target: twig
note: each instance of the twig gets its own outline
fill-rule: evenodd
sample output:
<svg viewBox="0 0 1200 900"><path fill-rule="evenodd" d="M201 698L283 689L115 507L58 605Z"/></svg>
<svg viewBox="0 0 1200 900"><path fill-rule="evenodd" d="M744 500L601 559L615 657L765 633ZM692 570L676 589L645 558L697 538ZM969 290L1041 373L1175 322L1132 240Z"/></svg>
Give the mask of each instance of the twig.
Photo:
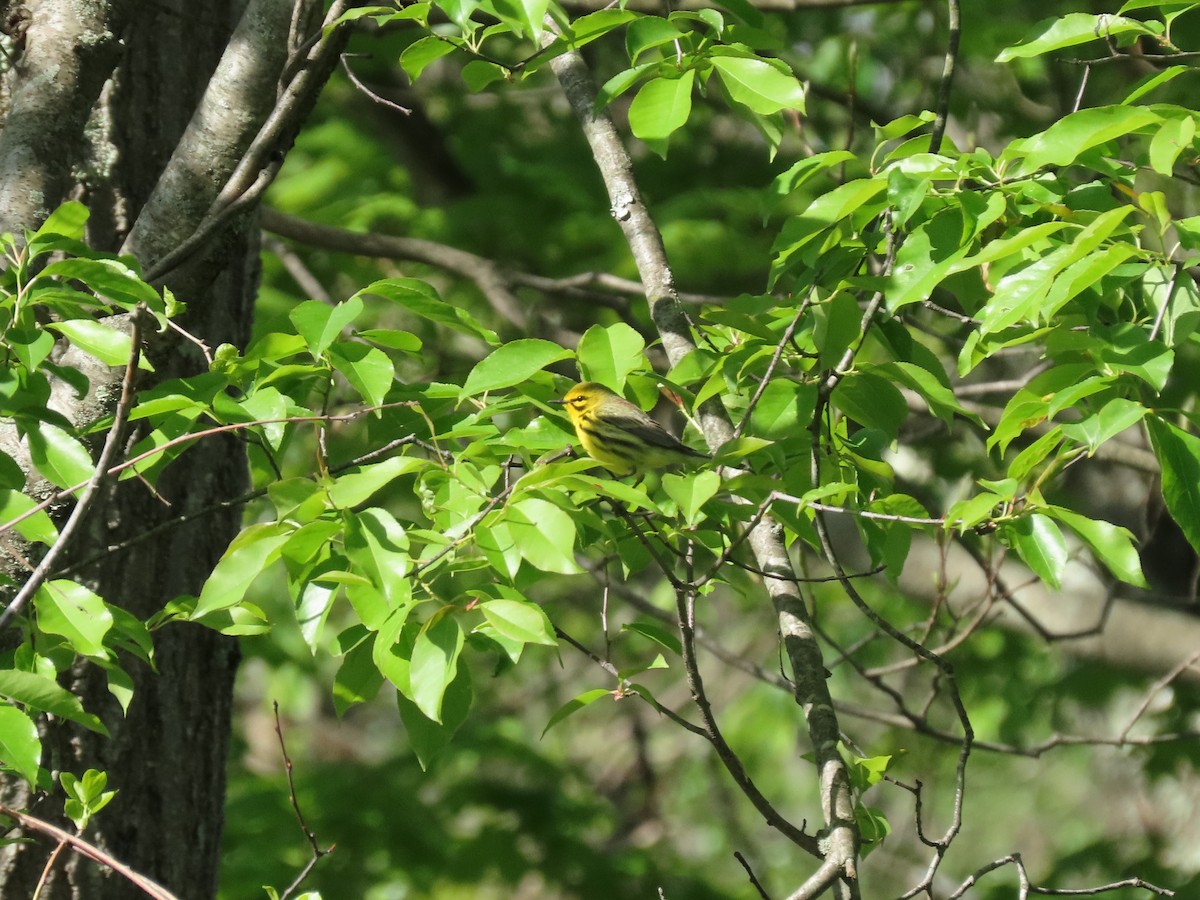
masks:
<svg viewBox="0 0 1200 900"><path fill-rule="evenodd" d="M1071 897L1092 896L1124 888L1139 888L1163 897L1175 897L1174 891L1156 886L1139 878L1131 878L1091 888L1079 889L1055 889L1042 887L1031 884L1020 853L1013 853L1007 856L997 859L983 866L965 880L953 893L948 896L946 900L958 900L985 875L1007 865L1013 865L1017 871L1018 876L1020 900L1026 900L1030 893L1046 896L1066 896Z"/></svg>
<svg viewBox="0 0 1200 900"><path fill-rule="evenodd" d="M104 484L123 441L125 428L134 398L134 387L141 351L140 324L140 310L136 310L130 317L131 329L131 348L113 421L89 479L71 489L67 496L82 486L83 491L57 538L12 600L0 615L0 629L18 613L29 599L38 591L82 524Z"/></svg>
<svg viewBox="0 0 1200 900"><path fill-rule="evenodd" d="M686 730L700 737L707 737L705 731L669 708L663 705L651 696L640 693L634 688L630 688L626 679L621 678L619 671L615 665L592 651L581 642L559 627L553 626L556 636L586 656L607 673L617 680L618 686L617 690L624 696L635 694L658 712Z"/></svg>
<svg viewBox="0 0 1200 900"><path fill-rule="evenodd" d="M49 836L62 843L68 844L82 855L115 871L147 895L158 900L180 900L177 896L150 879L138 873L106 852L79 837L43 820L0 804L0 815L13 819L23 827Z"/></svg>
<svg viewBox="0 0 1200 900"><path fill-rule="evenodd" d="M681 636L682 655L687 683L704 726L705 736L734 781L767 822L804 850L819 858L825 857L816 838L795 827L777 811L760 791L746 772L741 760L726 741L718 726L705 690L695 650L696 641L693 608L688 599L694 595L694 588L689 587L682 591L676 590L677 623ZM837 858L831 854L826 860L837 863Z"/></svg>
<svg viewBox="0 0 1200 900"><path fill-rule="evenodd" d="M62 851L67 845L66 841L60 840L46 862L33 893L31 900L39 900L42 891L49 878L51 871Z"/></svg>
<svg viewBox="0 0 1200 900"><path fill-rule="evenodd" d="M408 116L412 114L412 109L403 106L383 97L365 85L355 74L349 65L348 58L351 54L342 53L340 57L342 68L354 86L369 99L376 103L403 115Z"/></svg>
<svg viewBox="0 0 1200 900"><path fill-rule="evenodd" d="M743 855L740 851L735 851L733 855L741 865L745 871L751 884L755 889L763 900L770 900L770 896L757 878L753 870Z"/></svg>
<svg viewBox="0 0 1200 900"><path fill-rule="evenodd" d="M787 344L792 338L796 328L810 305L810 297L806 297L782 335L754 394L751 398L733 434L735 440L740 437L749 423L752 413L769 384L774 371L780 360Z"/></svg>
<svg viewBox="0 0 1200 900"><path fill-rule="evenodd" d="M320 859L334 850L337 845L332 845L326 849L321 848L314 833L306 822L299 804L294 783L293 764L287 751L281 721L278 701L273 701L273 708L275 723L275 730L278 737L285 768L290 800L300 828L312 849L312 856L307 864L289 886L280 894L280 900L286 900L297 889Z"/></svg>
<svg viewBox="0 0 1200 900"><path fill-rule="evenodd" d="M961 21L959 0L947 0L948 16L948 41L937 101L935 121L931 132L929 151L932 155L939 153L948 122L948 113L952 83L954 77L961 36Z"/></svg>
<svg viewBox="0 0 1200 900"><path fill-rule="evenodd" d="M367 407L348 413L321 416L315 415L285 417L216 426L176 437L104 471L108 475L114 475L162 453L166 450L185 443L218 434L234 432L264 425L344 421L349 421L380 410L406 405L410 401L396 401L375 406ZM17 516L0 525L0 534L10 530L25 519L70 496L76 491L86 487L89 482L80 482L51 496Z"/></svg>
<svg viewBox="0 0 1200 900"><path fill-rule="evenodd" d="M109 556L149 540L165 531L182 526L196 520L224 511L240 507L267 494L268 486L248 491L237 497L217 502L208 506L161 523L145 531L117 543L108 545L96 555L72 563L55 571L54 575L61 575L84 568ZM329 468L328 474L334 475L367 463L400 447L412 443L429 450L433 449L411 435L407 435L341 464Z"/></svg>

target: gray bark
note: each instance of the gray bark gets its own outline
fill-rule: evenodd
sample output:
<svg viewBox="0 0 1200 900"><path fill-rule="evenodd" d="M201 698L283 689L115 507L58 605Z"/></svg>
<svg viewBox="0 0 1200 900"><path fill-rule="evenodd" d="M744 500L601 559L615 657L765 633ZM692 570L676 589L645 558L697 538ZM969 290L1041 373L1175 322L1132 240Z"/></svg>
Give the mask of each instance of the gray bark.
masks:
<svg viewBox="0 0 1200 900"><path fill-rule="evenodd" d="M271 108L287 45L290 0L154 1L126 16L127 1L44 0L29 3L32 20L23 56L3 84L8 109L0 137L0 228L13 231L36 226L61 201L75 196L90 206L89 242L114 251L128 238L144 208L174 204L173 228L194 228ZM63 682L105 721L113 736L109 740L61 722L43 723L44 765L55 774L103 768L119 796L92 823L83 837L186 899L215 895L237 643L199 626L172 624L154 633L157 671L131 658L121 660L134 682L134 700L124 716L96 666L77 664ZM240 443L222 438L194 447L162 475L153 494L136 480L109 487L87 520L84 538L68 552L72 560L100 558L77 573L106 600L144 619L180 594L196 594L240 523L236 511L166 531L161 537L103 557L104 546L245 490L247 473ZM225 341L243 347L249 333L257 275L257 238L242 214L168 283L189 306L183 326L213 347ZM202 120L195 115L246 5L263 11L254 22L260 42L241 46L243 61L259 70L254 103L230 98L226 116L210 96ZM40 896L47 900L124 898L139 895L132 885L68 851L59 857ZM53 846L37 840L6 847L0 855L0 897L31 897ZM0 801L62 824L60 799L38 799L13 778L0 785ZM194 347L157 347L155 380L194 374L206 365ZM205 178L187 179L177 167L164 176L172 156L199 151L196 129L216 138L202 149L211 167ZM161 257L180 236L153 234L146 219L143 266Z"/></svg>

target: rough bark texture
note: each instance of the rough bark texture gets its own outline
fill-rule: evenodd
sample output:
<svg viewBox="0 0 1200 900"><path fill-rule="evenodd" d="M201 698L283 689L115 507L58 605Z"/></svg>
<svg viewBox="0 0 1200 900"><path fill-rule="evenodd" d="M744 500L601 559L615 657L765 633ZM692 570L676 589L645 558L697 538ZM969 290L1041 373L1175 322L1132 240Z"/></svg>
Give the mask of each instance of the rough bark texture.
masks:
<svg viewBox="0 0 1200 900"><path fill-rule="evenodd" d="M5 228L33 227L64 198L79 197L91 208L90 241L106 250L120 247L187 127L245 4L236 0L159 0L137 6L123 30L119 24L123 3L45 0L29 4L33 17L24 61L4 77L11 101L0 139L0 214ZM134 660L123 661L134 681L135 697L126 717L108 691L104 674L94 666L77 666L66 683L111 729L111 741L57 721L42 726L47 766L53 773L105 769L119 796L89 827L84 837L184 898L212 897L216 888L233 678L237 659L236 642L195 625L168 625L155 634L157 673ZM187 453L157 482L157 497L135 480L109 490L88 519L85 537L69 556L88 560L108 545L163 521L245 491L245 461L239 444L232 440L206 442ZM105 557L80 573L100 595L143 619L179 594L195 594L238 527L237 515L228 514L164 532L163 537ZM243 346L249 331L257 269L257 246L238 230L222 236L220 262L209 266L204 277L188 282L186 327L213 346L225 341ZM88 861L66 852L59 857L40 896L45 900L126 898L139 894L132 886ZM6 847L0 857L0 897L30 897L53 847L39 841ZM14 780L0 786L2 801L60 822L60 801L39 801ZM205 367L198 351L183 345L160 359L156 379L192 374ZM39 127L55 129L51 148L44 136L30 136Z"/></svg>

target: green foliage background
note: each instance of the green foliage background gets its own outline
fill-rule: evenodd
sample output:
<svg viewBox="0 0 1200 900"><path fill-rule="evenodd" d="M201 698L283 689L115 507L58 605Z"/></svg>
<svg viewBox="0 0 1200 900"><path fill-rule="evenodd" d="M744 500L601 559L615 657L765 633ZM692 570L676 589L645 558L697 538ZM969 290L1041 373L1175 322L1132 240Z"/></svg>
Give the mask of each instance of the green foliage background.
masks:
<svg viewBox="0 0 1200 900"><path fill-rule="evenodd" d="M763 824L703 743L655 710L689 708L676 644L652 610L674 616L674 594L627 518L608 513L608 500L645 510L663 547L689 548L704 573L768 496L803 573L823 577L813 503L846 509L847 570L884 572L859 588L877 614L935 647L963 624L898 588L913 543L958 540L986 560L1019 559L1024 575L1068 593L1082 561L1123 597L1195 609L1175 593L1181 566L1137 556L1147 510L1095 485L1124 478L1173 517L1190 564L1200 531L1195 419L1200 291L1186 274L1199 254L1193 73L1125 61L1092 65L1078 106L1083 60L1106 55L1094 9L1037 25L1043 5L1015 1L999 16L967 4L945 145L931 154L928 138L946 39L945 9L918 2L762 15L738 1L713 18L606 13L611 29L584 49L606 91L646 58L654 64L609 109L629 137L636 171L674 267L696 323L700 349L668 372L642 298L512 288L528 323L500 316L476 283L428 263L350 255L288 241L267 244L254 343L218 349L210 373L143 394L136 414L157 426L138 449L150 450L204 424L245 425L255 488L243 531L198 598L181 598L148 628L209 626L243 636L242 723L232 752L222 898L251 897L287 885L311 855L291 808L270 706L279 702L300 808L327 855L305 885L329 897L751 897L736 850L778 896L810 875L814 864ZM277 211L336 228L433 240L538 276L637 275L581 132L535 48L536 2L383 7L362 18L349 63L357 77L414 110L408 119L374 104L342 76L332 81L267 199ZM934 885L942 895L989 861L1020 850L1035 882L1065 889L1137 876L1188 895L1198 871L1193 738L1134 746L1063 746L1027 756L976 749L970 759L963 826ZM957 725L945 683L862 616L835 581L807 586L860 789L864 896L897 895L919 880L931 857L913 827L913 785L921 784L927 836L949 826L958 756ZM741 666L700 654L722 730L766 795L792 820L820 829L819 796L769 605L741 556L696 583L698 621ZM1057 734L1114 735L1139 709L1146 677L1063 653L1059 644L986 626L947 650L979 741L1031 747ZM552 400L579 376L600 377L651 407L662 375L689 408L720 395L736 420L751 407L745 436L719 458L755 474L667 473L633 485L601 479L587 461L550 458L572 439ZM39 649L13 655L11 668L50 680L75 653L109 664L116 645L147 655L143 623L63 625L74 605L101 617L105 602L58 581L38 605ZM171 301L139 292L136 271L101 284L107 261L79 245L71 206L42 235L82 265L43 275L42 304L70 322L141 302L167 317ZM1168 56L1200 46L1200 15L1187 4L1142 4L1105 23L1113 49ZM1188 732L1196 720L1195 682L1177 684L1140 719L1137 737ZM90 467L79 437L30 424L53 437L41 468L62 489ZM37 388L45 362L17 300L8 337L23 391ZM1162 479L1106 460L1100 447L1143 427ZM67 332L113 365L129 352L114 333ZM1026 380L981 408L962 386ZM973 897L1012 897L1013 871L984 878ZM565 632L614 664L616 679L563 641ZM85 280L106 303L57 292L71 278ZM44 781L28 744L7 764ZM294 277L302 267L329 295L309 298ZM878 292L883 307L864 336L861 312ZM819 385L854 350L830 397ZM879 706L884 679L906 710ZM650 100L691 107L678 123ZM739 94L732 74L746 70L757 94ZM151 482L171 453L139 467Z"/></svg>

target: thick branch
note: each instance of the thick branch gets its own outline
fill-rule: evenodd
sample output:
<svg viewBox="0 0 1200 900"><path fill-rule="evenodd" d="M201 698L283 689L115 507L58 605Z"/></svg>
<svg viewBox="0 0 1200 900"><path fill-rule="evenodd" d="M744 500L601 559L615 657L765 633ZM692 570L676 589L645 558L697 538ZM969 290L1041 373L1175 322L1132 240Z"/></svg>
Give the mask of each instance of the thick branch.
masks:
<svg viewBox="0 0 1200 900"><path fill-rule="evenodd" d="M293 9L292 0L250 0L196 111L151 196L141 210L122 250L137 257L144 269L148 271L194 232L235 170L274 107L278 83L287 59L287 40Z"/></svg>
<svg viewBox="0 0 1200 900"><path fill-rule="evenodd" d="M120 51L118 37L129 8L128 0L77 2L73 0L29 0L31 25L26 35L24 50L17 63L11 101L0 137L0 232L20 233L22 228L36 228L64 198L71 183L71 170L84 127L103 86L116 63Z"/></svg>

